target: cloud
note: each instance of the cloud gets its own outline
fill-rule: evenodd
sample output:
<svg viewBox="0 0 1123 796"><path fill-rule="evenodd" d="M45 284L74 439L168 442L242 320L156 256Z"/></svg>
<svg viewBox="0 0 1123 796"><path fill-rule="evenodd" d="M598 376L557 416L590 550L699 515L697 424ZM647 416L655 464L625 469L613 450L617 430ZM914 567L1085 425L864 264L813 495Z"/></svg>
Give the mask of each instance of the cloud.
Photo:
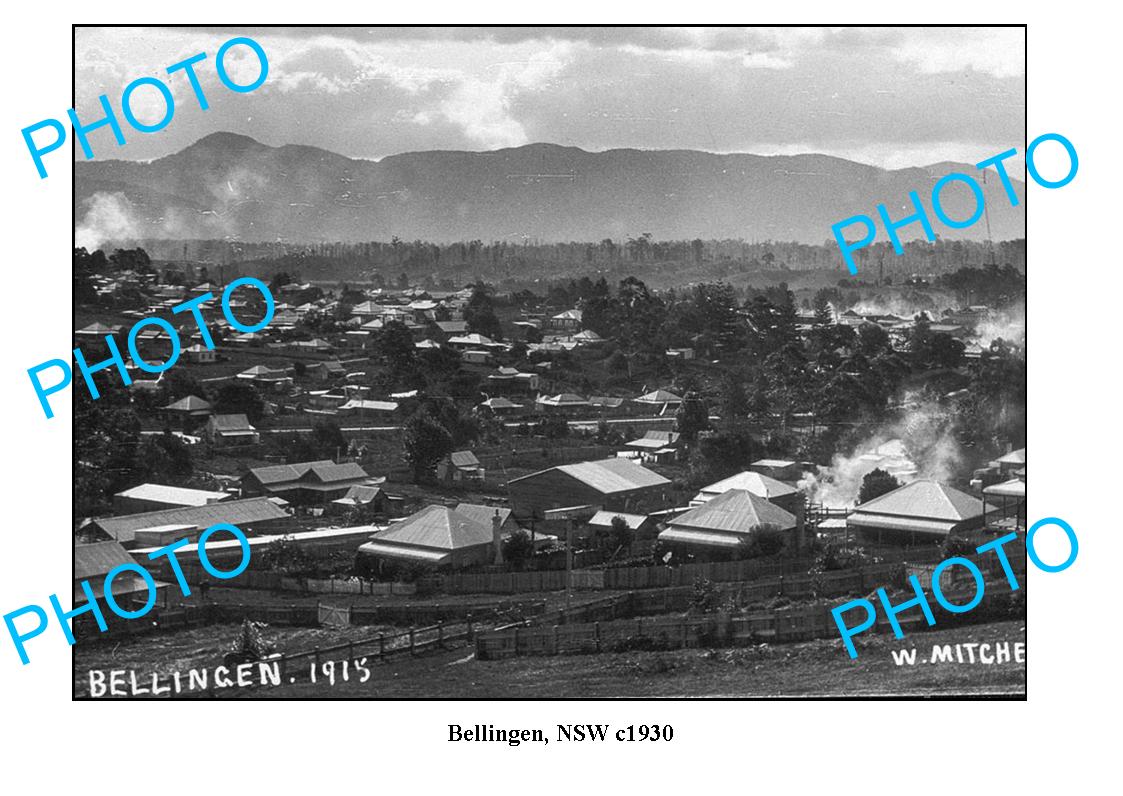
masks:
<svg viewBox="0 0 1123 796"><path fill-rule="evenodd" d="M1025 117L1024 28L819 28L462 27L456 28L79 28L75 37L78 115L95 114L100 92L116 100L127 81L144 74L163 75L167 65L201 50L211 57L197 69L212 109L201 112L183 75L169 80L177 102L175 120L153 136L128 133L129 143L112 156L143 159L166 155L217 129L237 132L274 145L294 143L318 146L350 156L371 158L418 149L487 149L543 141L587 148L689 148L769 154L798 148L833 154L855 153L868 162L894 167L950 159L981 148L987 155L1021 143ZM251 35L269 54L270 72L264 87L246 95L224 90L214 74L213 53L233 35ZM256 59L243 47L231 51L231 70L247 69L246 81L256 76Z"/></svg>

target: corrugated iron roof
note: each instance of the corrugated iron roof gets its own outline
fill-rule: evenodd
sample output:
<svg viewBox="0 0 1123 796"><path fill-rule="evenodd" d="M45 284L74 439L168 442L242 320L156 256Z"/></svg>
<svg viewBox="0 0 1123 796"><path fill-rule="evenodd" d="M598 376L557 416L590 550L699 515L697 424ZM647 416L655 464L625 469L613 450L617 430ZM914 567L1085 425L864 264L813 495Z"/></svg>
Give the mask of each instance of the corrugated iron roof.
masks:
<svg viewBox="0 0 1123 796"><path fill-rule="evenodd" d="M228 499L232 497L230 493L192 489L152 483L145 483L117 493L115 497L166 503L170 505L187 506L202 506L214 502Z"/></svg>
<svg viewBox="0 0 1123 796"><path fill-rule="evenodd" d="M450 552L445 552L438 550L429 550L375 541L365 543L359 547L359 552L386 558L394 558L420 562L435 565L446 564L450 557Z"/></svg>
<svg viewBox="0 0 1123 796"><path fill-rule="evenodd" d="M795 516L763 498L746 490L732 489L687 512L668 521L668 527L678 529L688 528L709 531L719 531L728 533L747 534L763 525L774 525L785 531L796 526Z"/></svg>
<svg viewBox="0 0 1123 796"><path fill-rule="evenodd" d="M287 518L287 514L274 504L269 498L259 497L249 499L225 501L208 505L168 509L114 517L109 517L92 520L91 524L121 542L131 542L135 537L136 531L165 525L184 524L205 528L218 523L228 523L238 526L269 520Z"/></svg>
<svg viewBox="0 0 1123 796"><path fill-rule="evenodd" d="M470 451L457 451L449 454L450 461L455 466L459 468L478 468L479 462L475 454Z"/></svg>
<svg viewBox="0 0 1123 796"><path fill-rule="evenodd" d="M574 478L604 494L612 494L641 488L665 485L671 483L668 479L628 459L612 458L603 460L564 465L553 468ZM522 478L533 478L536 473Z"/></svg>
<svg viewBox="0 0 1123 796"><path fill-rule="evenodd" d="M246 414L220 414L216 415L212 415L211 420L214 428L220 432L247 431L253 431L254 427L249 422Z"/></svg>
<svg viewBox="0 0 1123 796"><path fill-rule="evenodd" d="M196 396L191 395L174 402L164 408L168 410L179 411L201 411L211 409L211 404L203 399Z"/></svg>
<svg viewBox="0 0 1123 796"><path fill-rule="evenodd" d="M645 403L680 403L682 398L666 390L659 389L645 394L635 399L636 402Z"/></svg>
<svg viewBox="0 0 1123 796"><path fill-rule="evenodd" d="M602 510L597 512L593 517L588 520L588 524L592 526L611 528L613 517L621 517L630 529L635 530L639 528L648 518L644 515L630 514L621 512L605 511Z"/></svg>
<svg viewBox="0 0 1123 796"><path fill-rule="evenodd" d="M1022 448L1011 452L997 459L1000 464L1022 465L1026 464L1026 449Z"/></svg>
<svg viewBox="0 0 1123 796"><path fill-rule="evenodd" d="M450 550L492 543L492 530L490 521L485 524L445 506L432 505L392 525L385 531L377 535L373 541L408 545L441 550Z"/></svg>
<svg viewBox="0 0 1123 796"><path fill-rule="evenodd" d="M758 496L770 499L787 496L795 494L798 490L782 482L762 474L750 471L743 471L734 475L704 487L700 491L694 500L707 500L732 489L746 490Z"/></svg>
<svg viewBox="0 0 1123 796"><path fill-rule="evenodd" d="M999 484L995 484L984 488L983 493L988 496L992 496L1022 498L1026 498L1026 482L1017 477L1008 481Z"/></svg>
<svg viewBox="0 0 1123 796"><path fill-rule="evenodd" d="M498 510L501 525L507 521L511 514L512 509L508 508L466 503L461 503L456 506L455 511L459 514L469 518L490 528L492 523L492 518Z"/></svg>
<svg viewBox="0 0 1123 796"><path fill-rule="evenodd" d="M984 512L983 501L953 488L930 479L920 479L909 483L895 490L856 507L853 514L876 514L949 521L956 523L980 517Z"/></svg>
<svg viewBox="0 0 1123 796"><path fill-rule="evenodd" d="M679 543L733 549L740 545L742 537L731 533L720 533L686 529L668 528L658 534L658 541L666 543Z"/></svg>
<svg viewBox="0 0 1123 796"><path fill-rule="evenodd" d="M957 523L952 521L937 520L924 518L852 513L848 519L849 526L885 530L922 533L947 536Z"/></svg>
<svg viewBox="0 0 1123 796"><path fill-rule="evenodd" d="M103 576L118 565L135 563L133 557L116 541L107 541L97 543L76 545L74 549L74 580L81 580Z"/></svg>

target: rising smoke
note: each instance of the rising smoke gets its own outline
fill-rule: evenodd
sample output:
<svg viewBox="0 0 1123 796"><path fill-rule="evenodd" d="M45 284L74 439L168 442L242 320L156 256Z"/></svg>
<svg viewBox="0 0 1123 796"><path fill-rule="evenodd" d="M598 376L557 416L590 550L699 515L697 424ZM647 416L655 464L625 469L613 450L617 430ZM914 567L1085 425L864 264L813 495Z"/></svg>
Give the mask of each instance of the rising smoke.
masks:
<svg viewBox="0 0 1123 796"><path fill-rule="evenodd" d="M75 229L75 245L92 252L110 242L132 239L140 237L141 227L136 220L134 210L131 204L123 193L98 192L83 203L84 213L82 220Z"/></svg>
<svg viewBox="0 0 1123 796"><path fill-rule="evenodd" d="M946 482L954 478L963 465L963 456L954 435L955 415L951 408L931 400L921 399L916 393L907 393L901 403L903 415L899 418L884 424L859 444L849 454L835 453L830 466L821 468L818 474L808 474L797 484L811 500L830 508L848 508L855 506L864 476L876 468L887 471L903 484L921 478L928 478Z"/></svg>

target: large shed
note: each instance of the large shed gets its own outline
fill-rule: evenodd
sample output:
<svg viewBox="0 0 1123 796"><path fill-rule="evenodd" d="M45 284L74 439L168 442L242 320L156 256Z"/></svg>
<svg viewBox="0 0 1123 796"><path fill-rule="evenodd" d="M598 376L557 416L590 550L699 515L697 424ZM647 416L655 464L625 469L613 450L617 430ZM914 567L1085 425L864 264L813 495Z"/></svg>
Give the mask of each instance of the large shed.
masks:
<svg viewBox="0 0 1123 796"><path fill-rule="evenodd" d="M581 505L596 506L604 510L634 513L647 513L640 509L661 508L667 500L671 483L668 479L630 460L621 458L610 458L602 460L562 465L510 480L508 486L512 505L516 517L542 519L548 510Z"/></svg>
<svg viewBox="0 0 1123 796"><path fill-rule="evenodd" d="M99 540L112 539L127 547L135 546L137 532L165 529L169 526L189 526L195 528L195 532L182 534L184 538L197 537L202 530L219 523L233 524L248 535L263 529L273 529L289 522L290 516L267 497L225 501L202 506L192 506L95 519L81 530L88 535L100 536Z"/></svg>

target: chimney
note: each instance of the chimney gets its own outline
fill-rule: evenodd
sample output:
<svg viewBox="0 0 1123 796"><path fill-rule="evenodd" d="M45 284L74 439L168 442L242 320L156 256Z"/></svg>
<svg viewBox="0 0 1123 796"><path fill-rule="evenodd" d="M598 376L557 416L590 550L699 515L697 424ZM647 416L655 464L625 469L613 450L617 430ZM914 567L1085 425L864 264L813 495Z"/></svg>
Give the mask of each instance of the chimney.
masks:
<svg viewBox="0 0 1123 796"><path fill-rule="evenodd" d="M491 520L492 524L492 529L494 552L494 561L495 565L501 565L504 563L502 549L501 525L503 524L497 507Z"/></svg>

